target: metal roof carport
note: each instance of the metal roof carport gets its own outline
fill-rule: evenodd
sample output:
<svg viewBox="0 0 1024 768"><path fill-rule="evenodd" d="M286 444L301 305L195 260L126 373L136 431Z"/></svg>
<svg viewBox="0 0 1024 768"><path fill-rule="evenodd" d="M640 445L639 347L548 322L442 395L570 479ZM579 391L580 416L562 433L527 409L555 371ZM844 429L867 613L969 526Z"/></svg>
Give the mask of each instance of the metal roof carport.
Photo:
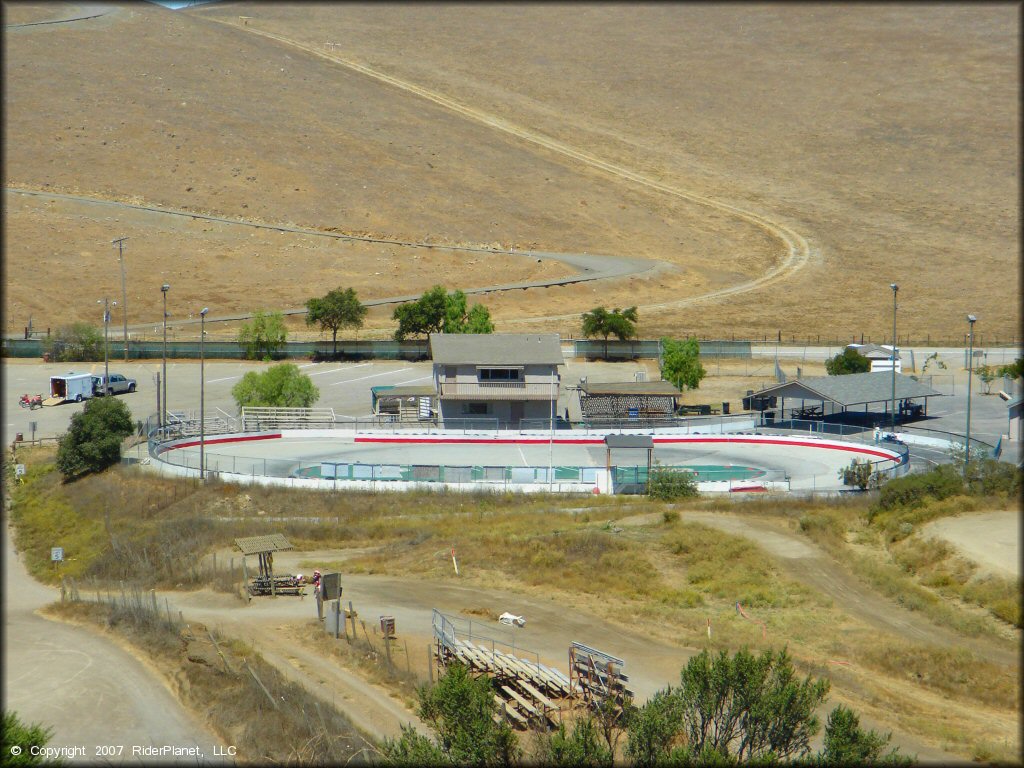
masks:
<svg viewBox="0 0 1024 768"><path fill-rule="evenodd" d="M818 401L823 404L832 403L832 414L836 413L836 405L843 414L852 406L863 405L866 413L870 403L886 403L886 414L890 413L888 404L893 400L893 378L890 372L877 372L832 376L808 377L767 387L754 394L759 397L774 396L781 398L780 416L784 410L785 398ZM902 401L924 399L923 415L927 415L927 399L942 394L908 376L895 374L895 399Z"/></svg>

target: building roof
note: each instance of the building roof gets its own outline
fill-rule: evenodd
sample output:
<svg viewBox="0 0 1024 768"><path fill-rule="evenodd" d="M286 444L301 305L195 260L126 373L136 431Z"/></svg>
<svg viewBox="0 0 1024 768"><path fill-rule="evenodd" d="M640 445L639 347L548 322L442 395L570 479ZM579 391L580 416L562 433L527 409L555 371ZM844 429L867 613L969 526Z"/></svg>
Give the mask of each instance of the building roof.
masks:
<svg viewBox="0 0 1024 768"><path fill-rule="evenodd" d="M828 401L845 406L891 400L893 396L892 385L894 376L888 372L863 373L834 376L808 377L768 387L754 394L758 396L774 396L789 398ZM895 399L908 399L934 397L942 394L908 376L895 374Z"/></svg>
<svg viewBox="0 0 1024 768"><path fill-rule="evenodd" d="M371 388L375 396L380 399L387 398L396 398L436 396L437 392L434 386L428 385L424 385L414 386L410 385L400 386L385 386Z"/></svg>
<svg viewBox="0 0 1024 768"><path fill-rule="evenodd" d="M604 441L608 448L645 448L649 449L653 447L653 437L649 435L615 434L607 434Z"/></svg>
<svg viewBox="0 0 1024 768"><path fill-rule="evenodd" d="M869 359L880 360L890 360L893 353L892 345L870 344L853 344L847 345L847 348L855 349L858 353ZM901 357L898 347L896 353L897 358Z"/></svg>
<svg viewBox="0 0 1024 768"><path fill-rule="evenodd" d="M563 365L564 361L559 334L431 334L429 338L432 359L435 364L462 364L508 366L532 364Z"/></svg>
<svg viewBox="0 0 1024 768"><path fill-rule="evenodd" d="M261 536L236 538L235 543L244 555L271 552L293 548L283 534L271 534Z"/></svg>
<svg viewBox="0 0 1024 768"><path fill-rule="evenodd" d="M587 395L650 395L679 396L683 393L669 381L651 381L639 382L635 381L621 382L588 382L580 385L579 389Z"/></svg>

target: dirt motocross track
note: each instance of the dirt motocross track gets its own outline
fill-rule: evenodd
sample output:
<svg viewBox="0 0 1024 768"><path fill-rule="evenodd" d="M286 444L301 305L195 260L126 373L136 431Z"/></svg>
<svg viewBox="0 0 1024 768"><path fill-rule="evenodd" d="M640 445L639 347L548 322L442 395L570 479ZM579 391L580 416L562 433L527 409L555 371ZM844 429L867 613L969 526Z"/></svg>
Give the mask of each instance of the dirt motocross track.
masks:
<svg viewBox="0 0 1024 768"><path fill-rule="evenodd" d="M1018 286L987 277L1016 270L1016 20L1009 9L907 9L760 7L739 13L728 7L553 7L528 13L500 7L216 4L176 12L145 6L120 6L96 19L8 29L6 185L303 228L420 243L638 257L660 264L627 277L486 296L500 327L573 331L579 314L598 303L641 306L641 331L735 334L884 332L887 281L912 273L900 297L903 328L916 336L945 333L963 314L948 292L986 318L987 333L1009 335L1017 329ZM565 277L577 269L551 260L333 240L123 210L107 211L57 198L6 196L7 323L19 329L31 315L36 327L95 315L84 295L115 293L120 278L109 240L128 234L129 323L156 322L159 284L170 281L179 318L207 304L215 316L297 306L330 285L352 285L364 300L417 293L437 281L462 288ZM67 15L57 6L12 7L10 23ZM387 335L390 311L371 312L369 334ZM80 295L63 294L67 269L75 269ZM972 280L952 279L969 260Z"/></svg>
<svg viewBox="0 0 1024 768"><path fill-rule="evenodd" d="M474 621L475 633L495 637L539 653L541 661L565 669L565 656L573 639L625 658L631 682L641 700L678 679L679 671L701 643L698 637L669 643L631 627L603 621L579 609L568 613L561 602L540 593L513 593L454 583L361 574L344 574L345 600L352 599L360 619L372 629L378 615L394 615L402 648L408 647L411 667L424 675L432 608ZM310 599L255 599L248 606L231 596L203 591L167 594L188 616L255 643L278 667L353 714L354 722L375 736L397 736L400 722L415 722L415 716L379 687L367 684L305 647L296 637L309 633L315 605ZM956 636L914 613L870 592L846 571L802 537L772 519L693 511L684 514L684 519L750 537L780 562L787 573L816 588L842 608L843 633L865 624L880 633L928 644L957 646ZM832 703L851 700L872 728L893 729L894 725L883 704L870 705L864 700L878 694L872 673L839 660L800 659L825 668L833 681ZM993 736L1014 734L1015 721L981 706L951 714L941 698L904 683L886 679L891 695L912 695L937 718L967 719L988 722ZM311 563L345 561L345 550L306 552L280 552L274 566L293 573L308 570ZM896 728L893 743L924 760L948 762L954 755ZM979 656L1016 669L1019 655L1006 645L980 641L974 649ZM495 622L496 615L505 610L527 617L526 627L514 631ZM645 515L618 520L620 526L656 524L660 515ZM490 610L491 616L480 616L482 606ZM233 554L227 551L218 555L223 559Z"/></svg>

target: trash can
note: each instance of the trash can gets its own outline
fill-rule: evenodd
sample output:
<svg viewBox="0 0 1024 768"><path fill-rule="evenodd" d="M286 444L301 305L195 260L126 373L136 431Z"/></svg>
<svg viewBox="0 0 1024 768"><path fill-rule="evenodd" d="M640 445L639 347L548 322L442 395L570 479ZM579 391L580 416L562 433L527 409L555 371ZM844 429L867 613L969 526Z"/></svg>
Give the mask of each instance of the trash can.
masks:
<svg viewBox="0 0 1024 768"><path fill-rule="evenodd" d="M722 404L722 415L730 415L730 402L724 401Z"/></svg>
<svg viewBox="0 0 1024 768"><path fill-rule="evenodd" d="M23 442L24 438L23 437L23 433L19 432L17 434L16 432L15 442Z"/></svg>

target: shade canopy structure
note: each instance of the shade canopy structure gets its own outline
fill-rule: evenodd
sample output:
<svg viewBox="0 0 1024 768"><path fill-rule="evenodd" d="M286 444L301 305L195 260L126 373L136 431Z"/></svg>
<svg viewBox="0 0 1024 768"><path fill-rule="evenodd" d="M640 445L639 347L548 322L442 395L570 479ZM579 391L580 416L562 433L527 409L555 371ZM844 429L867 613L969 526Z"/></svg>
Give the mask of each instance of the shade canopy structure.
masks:
<svg viewBox="0 0 1024 768"><path fill-rule="evenodd" d="M277 551L292 549L293 547L283 534L272 534L262 536L235 538L235 545L242 551L243 555L270 553Z"/></svg>
<svg viewBox="0 0 1024 768"><path fill-rule="evenodd" d="M615 419L649 420L671 418L675 411L677 399L682 393L675 385L666 381L654 381L646 382L630 381L626 382L581 382L579 386L580 407L583 417L588 420Z"/></svg>
<svg viewBox="0 0 1024 768"><path fill-rule="evenodd" d="M889 413L889 404L897 400L901 420L927 417L927 399L943 394L909 376L895 373L895 393L893 375L887 371L844 375L802 378L766 387L755 395L761 398L781 398L779 414L784 420L786 411L785 399L800 401L800 407L790 409L790 418L835 421L866 426L879 425L878 412L868 409L871 404L884 403L884 413ZM820 402L821 406L805 407L805 401ZM765 413L766 420L774 420L774 413Z"/></svg>
<svg viewBox="0 0 1024 768"><path fill-rule="evenodd" d="M835 376L807 377L767 387L754 394L761 397L768 396L828 402L844 407L889 401L893 399L892 375L886 372L876 373L863 373ZM895 398L899 400L923 399L943 395L937 391L908 376L896 374Z"/></svg>

